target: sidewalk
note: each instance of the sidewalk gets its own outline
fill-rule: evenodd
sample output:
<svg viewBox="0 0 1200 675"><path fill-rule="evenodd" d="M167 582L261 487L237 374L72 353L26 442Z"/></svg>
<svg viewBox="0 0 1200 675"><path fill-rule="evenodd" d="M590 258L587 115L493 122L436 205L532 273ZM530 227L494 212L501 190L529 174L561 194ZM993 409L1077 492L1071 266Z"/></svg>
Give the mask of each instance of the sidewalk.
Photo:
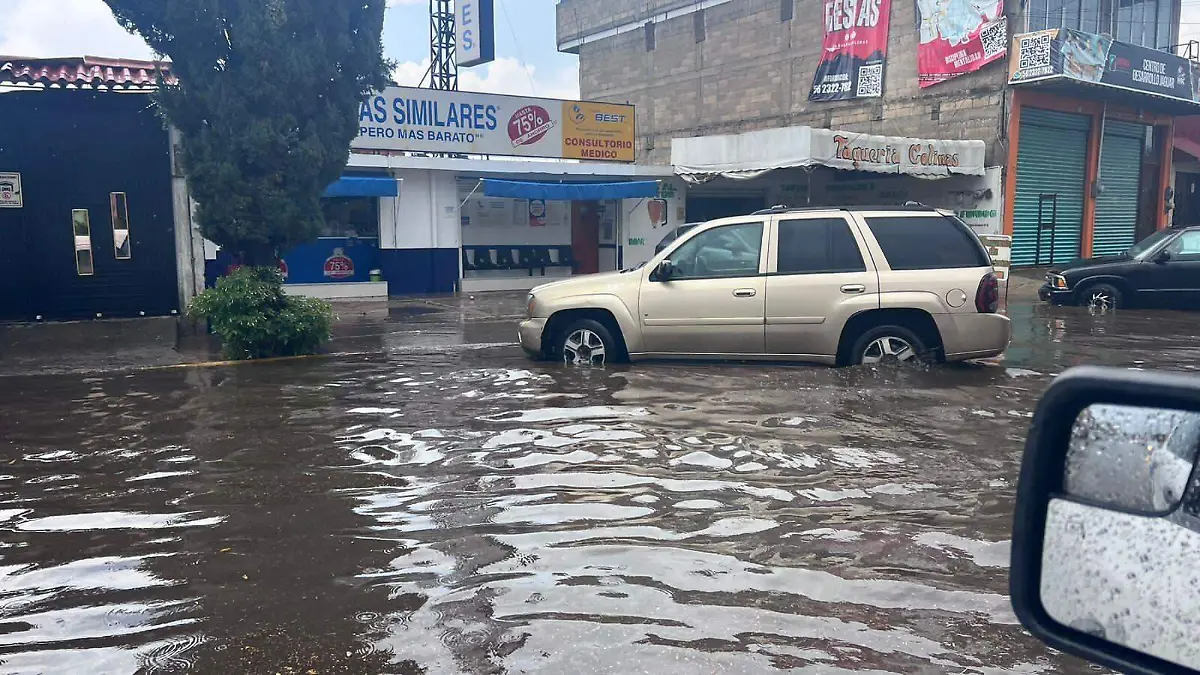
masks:
<svg viewBox="0 0 1200 675"><path fill-rule="evenodd" d="M81 374L145 369L223 360L216 337L208 335L181 335L175 317L11 324L0 324L0 377L54 374ZM398 298L374 302L334 302L337 318L327 352L336 353L386 352L401 349L434 349L464 345L515 342L515 322L524 315L526 292L514 293L489 293Z"/></svg>

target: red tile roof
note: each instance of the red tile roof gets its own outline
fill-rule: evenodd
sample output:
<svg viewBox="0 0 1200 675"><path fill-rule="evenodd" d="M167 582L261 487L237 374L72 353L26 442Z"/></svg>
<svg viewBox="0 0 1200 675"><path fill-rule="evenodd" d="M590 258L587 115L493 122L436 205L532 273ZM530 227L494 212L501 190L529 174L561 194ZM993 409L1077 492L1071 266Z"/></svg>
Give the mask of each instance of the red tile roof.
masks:
<svg viewBox="0 0 1200 675"><path fill-rule="evenodd" d="M37 85L49 87L63 87L72 86L111 89L154 89L157 85L160 70L169 84L174 84L178 81L170 72L170 63L86 56L70 58L32 58L0 56L0 84Z"/></svg>

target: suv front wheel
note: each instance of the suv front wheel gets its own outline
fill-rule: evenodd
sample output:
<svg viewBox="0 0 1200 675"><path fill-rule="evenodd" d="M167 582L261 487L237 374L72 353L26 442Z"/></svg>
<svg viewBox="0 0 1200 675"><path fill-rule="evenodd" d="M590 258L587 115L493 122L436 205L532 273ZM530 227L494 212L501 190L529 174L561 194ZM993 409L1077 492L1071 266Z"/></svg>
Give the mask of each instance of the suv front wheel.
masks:
<svg viewBox="0 0 1200 675"><path fill-rule="evenodd" d="M852 349L849 361L851 365L869 365L887 363L919 364L925 361L926 347L918 336L906 327L894 325L885 325L872 328L863 333L856 341Z"/></svg>
<svg viewBox="0 0 1200 675"><path fill-rule="evenodd" d="M571 323L562 331L558 333L556 352L566 364L577 365L601 366L620 359L617 341L607 327L601 323L592 319L582 319Z"/></svg>

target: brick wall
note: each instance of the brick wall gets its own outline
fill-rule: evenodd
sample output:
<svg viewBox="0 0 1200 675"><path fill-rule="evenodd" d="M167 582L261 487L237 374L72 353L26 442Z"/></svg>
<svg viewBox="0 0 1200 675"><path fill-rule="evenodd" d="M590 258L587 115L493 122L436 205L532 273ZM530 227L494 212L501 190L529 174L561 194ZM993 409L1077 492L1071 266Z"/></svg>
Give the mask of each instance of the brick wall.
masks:
<svg viewBox="0 0 1200 675"><path fill-rule="evenodd" d="M579 48L581 93L584 98L635 104L638 117L638 162L669 164L671 137L733 133L780 126L805 125L896 136L984 140L988 145L988 164L1004 162L998 142L1003 136L1005 65L996 62L979 71L920 91L917 82L916 0L892 0L884 98L843 102L811 103L807 98L821 50L823 31L821 4L816 0L796 0L793 21L781 22L781 0L736 0L705 10L705 40L697 42L693 14L670 19L655 25L655 49L647 52L644 31L637 30L597 40L588 40ZM666 0L560 0L558 11L559 44L591 33L646 18L660 12L695 3ZM935 120L934 106L941 108Z"/></svg>

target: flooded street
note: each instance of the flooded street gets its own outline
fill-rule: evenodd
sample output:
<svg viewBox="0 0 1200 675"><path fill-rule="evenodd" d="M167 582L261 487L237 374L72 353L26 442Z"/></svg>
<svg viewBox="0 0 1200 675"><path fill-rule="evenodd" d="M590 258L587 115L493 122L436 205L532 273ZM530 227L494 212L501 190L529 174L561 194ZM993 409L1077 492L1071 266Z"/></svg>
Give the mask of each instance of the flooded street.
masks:
<svg viewBox="0 0 1200 675"><path fill-rule="evenodd" d="M0 378L0 614L0 673L720 673L1086 673L1093 668L1049 651L1018 626L1007 599L1008 540L1020 452L1035 402L1054 374L1081 363L1187 370L1198 364L1194 314L1124 312L1110 317L1023 304L1012 307L1014 344L1004 363L914 371L746 365L651 364L594 370L530 363L513 343L514 321L461 306L396 308L385 322L363 321L341 344L360 356L220 367Z"/></svg>

